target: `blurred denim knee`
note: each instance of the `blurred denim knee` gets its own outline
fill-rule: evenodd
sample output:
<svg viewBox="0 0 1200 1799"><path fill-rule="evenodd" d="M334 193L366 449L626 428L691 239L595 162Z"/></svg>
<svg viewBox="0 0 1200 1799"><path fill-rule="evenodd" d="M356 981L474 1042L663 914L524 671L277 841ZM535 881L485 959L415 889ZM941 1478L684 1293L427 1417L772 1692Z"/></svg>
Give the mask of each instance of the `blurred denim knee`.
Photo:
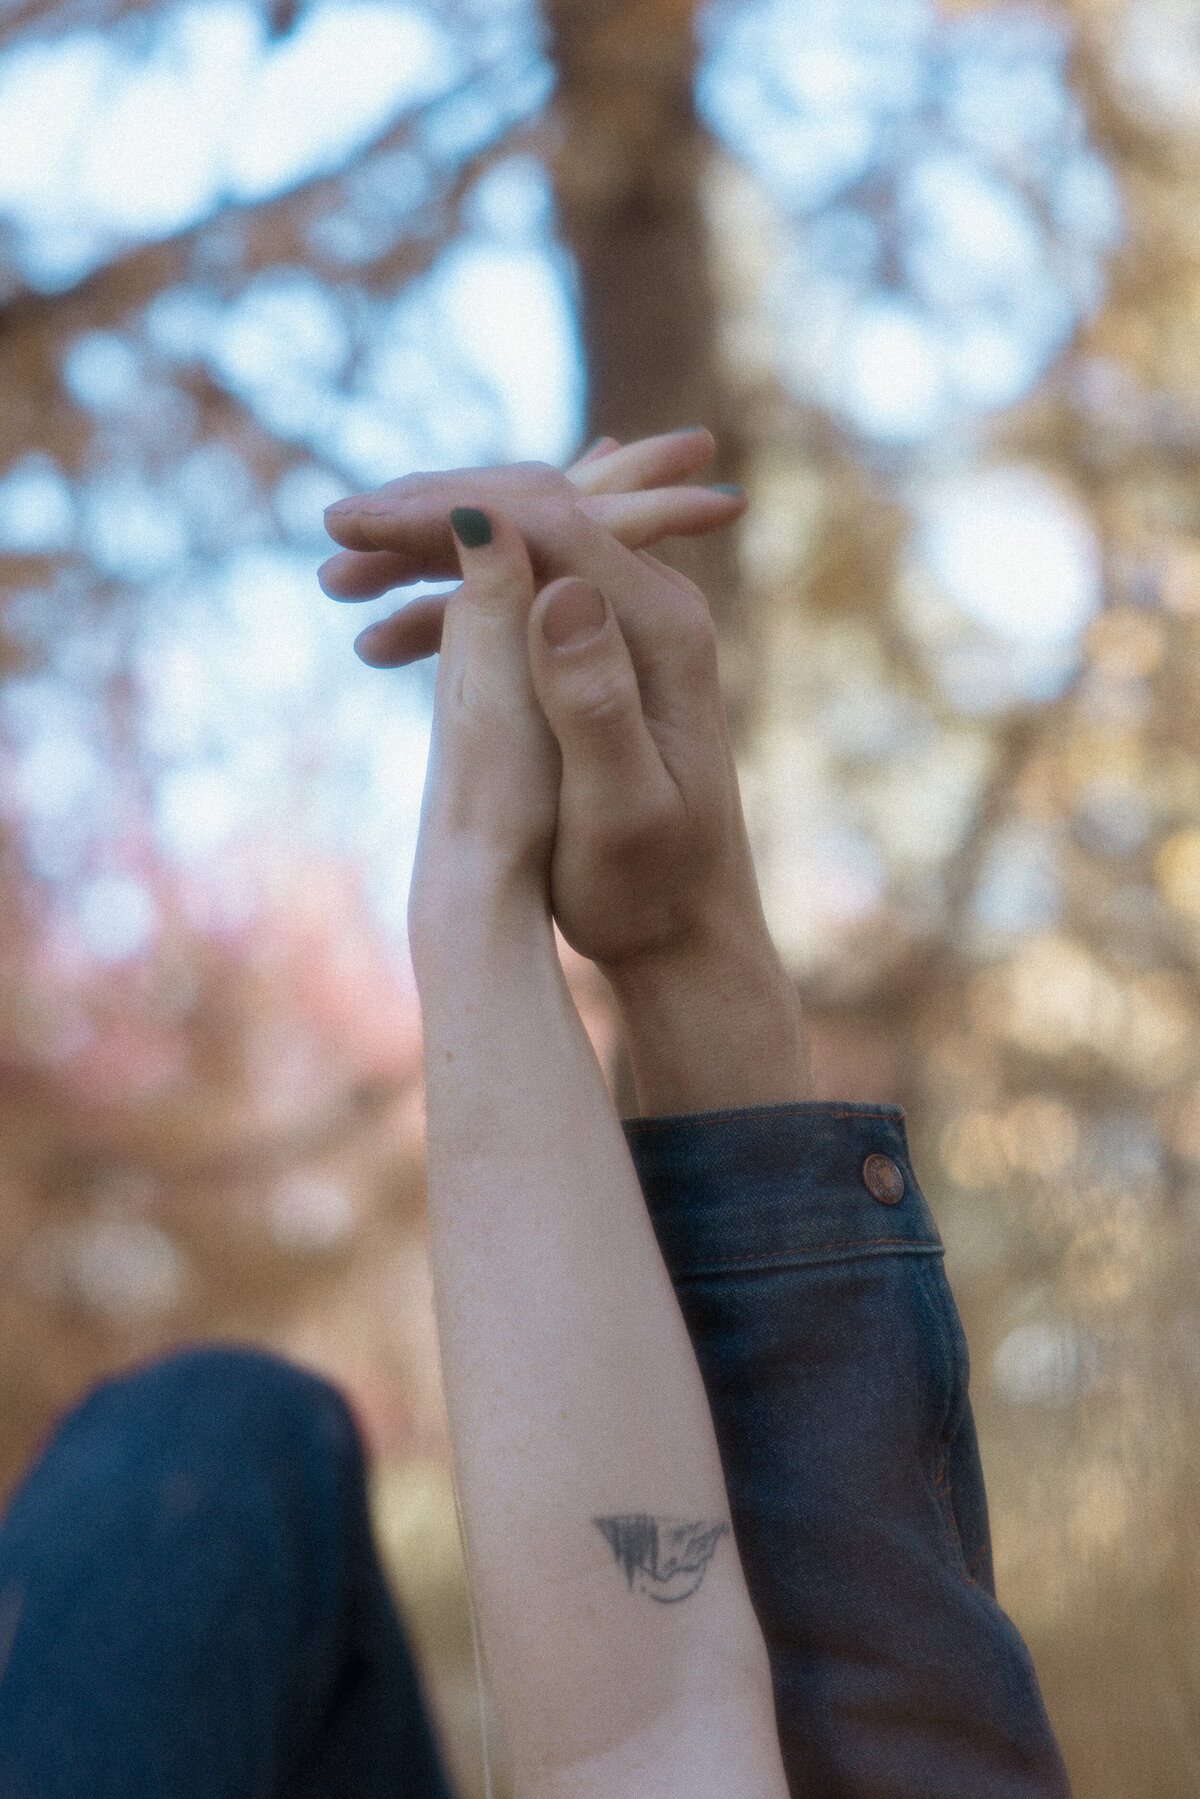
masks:
<svg viewBox="0 0 1200 1799"><path fill-rule="evenodd" d="M0 1799L274 1799L449 1797L411 1658L378 1562L369 1527L361 1445L346 1404L329 1384L270 1355L238 1347L202 1347L181 1352L100 1385L64 1420L18 1489L0 1525Z"/></svg>
<svg viewBox="0 0 1200 1799"><path fill-rule="evenodd" d="M738 1547L771 1659L784 1764L796 1799L1061 1799L1069 1785L1025 1645L994 1599L986 1499L970 1405L966 1343L942 1266L942 1242L914 1176L898 1107L813 1103L629 1122L626 1129L659 1240L698 1356L720 1444Z"/></svg>

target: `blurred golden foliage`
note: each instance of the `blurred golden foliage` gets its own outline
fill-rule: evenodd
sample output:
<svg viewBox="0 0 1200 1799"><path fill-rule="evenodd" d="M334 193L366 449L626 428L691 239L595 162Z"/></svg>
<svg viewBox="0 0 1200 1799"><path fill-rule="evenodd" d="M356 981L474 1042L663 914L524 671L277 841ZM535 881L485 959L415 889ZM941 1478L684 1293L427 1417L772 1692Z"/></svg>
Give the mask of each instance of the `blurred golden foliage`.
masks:
<svg viewBox="0 0 1200 1799"><path fill-rule="evenodd" d="M54 1415L99 1373L196 1335L266 1342L332 1374L351 1396L372 1449L378 1529L423 1653L464 1793L482 1791L478 1716L423 1239L419 1049L413 997L369 873L385 850L393 913L403 854L377 822L322 841L313 822L352 811L373 777L355 744L379 734L390 767L420 755L421 689L396 716L287 657L296 595L318 556L320 506L415 444L431 456L511 454L495 392L457 360L432 279L486 217L500 236L550 171L561 247L573 259L591 428L626 435L703 417L723 435L721 476L745 481L752 505L737 544L687 547L678 559L712 594L754 848L771 923L808 1005L822 1093L902 1100L970 1340L1002 1600L1027 1634L1081 1799L1182 1799L1200 1789L1200 1560L1193 1520L1200 1445L1200 112L1197 0L1072 0L1053 9L968 5L690 7L679 0L547 4L544 45L462 0L427 0L465 58L454 84L413 105L348 160L145 241L127 232L75 279L34 280L17 230L4 231L0 531L7 546L0 724L9 757L0 876L0 1414L9 1483ZM240 721L263 707L262 740L233 783L273 793L269 817L190 861L163 852L163 792L196 832L215 806L193 686L228 679ZM94 28L127 47L173 14L168 0L48 0L7 10L0 53ZM195 674L164 626L197 605L193 576L238 567ZM611 1014L590 970L570 970L596 1042L623 1088ZM805 74L811 46L861 73L853 105ZM275 686L236 688L236 645L249 640ZM273 11L268 41L305 29L306 8Z"/></svg>

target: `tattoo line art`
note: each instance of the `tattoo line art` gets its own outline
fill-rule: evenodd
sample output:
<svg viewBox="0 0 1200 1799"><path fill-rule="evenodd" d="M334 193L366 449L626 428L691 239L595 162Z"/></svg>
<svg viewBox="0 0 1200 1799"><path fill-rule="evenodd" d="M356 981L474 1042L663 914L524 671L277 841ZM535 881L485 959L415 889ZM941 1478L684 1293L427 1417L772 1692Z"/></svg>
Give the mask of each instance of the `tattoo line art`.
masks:
<svg viewBox="0 0 1200 1799"><path fill-rule="evenodd" d="M615 1559L624 1571L631 1591L635 1589L664 1604L684 1600L697 1590L720 1537L730 1529L725 1522L708 1523L634 1513L592 1519L613 1549Z"/></svg>

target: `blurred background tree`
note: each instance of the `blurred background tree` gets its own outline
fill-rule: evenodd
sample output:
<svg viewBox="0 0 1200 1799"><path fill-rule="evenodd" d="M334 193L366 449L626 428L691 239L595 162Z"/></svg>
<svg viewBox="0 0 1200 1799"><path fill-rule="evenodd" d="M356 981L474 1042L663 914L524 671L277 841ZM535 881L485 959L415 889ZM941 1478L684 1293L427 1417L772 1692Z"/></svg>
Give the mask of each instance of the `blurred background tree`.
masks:
<svg viewBox="0 0 1200 1799"><path fill-rule="evenodd" d="M428 669L381 676L355 664L349 640L380 608L336 609L315 588L324 504L409 469L534 456L562 462L589 436L709 422L752 503L739 539L679 549L711 597L767 911L809 1009L821 1094L902 1100L971 1342L1002 1596L1031 1643L1080 1799L1181 1799L1200 1790L1200 1574L1192 1513L1200 1468L1200 705L1200 0L1077 0L1046 7L878 0L202 0L11 0L0 12L0 736L4 745L0 866L0 1480L10 1486L57 1412L99 1374L197 1335L262 1341L331 1374L352 1398L373 1452L376 1518L465 1796L483 1791L479 1730L424 1246L419 1032L402 931L431 696ZM613 1017L593 970L570 970L601 1055L622 1082Z"/></svg>

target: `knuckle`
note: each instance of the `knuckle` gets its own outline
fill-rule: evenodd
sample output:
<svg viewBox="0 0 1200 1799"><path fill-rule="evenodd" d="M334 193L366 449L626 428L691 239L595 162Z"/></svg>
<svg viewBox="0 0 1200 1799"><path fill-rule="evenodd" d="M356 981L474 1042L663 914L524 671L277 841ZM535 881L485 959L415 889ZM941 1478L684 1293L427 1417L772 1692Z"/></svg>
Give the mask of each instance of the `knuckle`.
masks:
<svg viewBox="0 0 1200 1799"><path fill-rule="evenodd" d="M715 649L717 638L716 625L706 599L701 590L693 585L688 593L681 594L680 610L681 623L688 637L701 647L711 647Z"/></svg>
<svg viewBox="0 0 1200 1799"><path fill-rule="evenodd" d="M698 614L711 618L707 600L701 588L689 578L680 576L677 582L677 587L682 607L687 615Z"/></svg>
<svg viewBox="0 0 1200 1799"><path fill-rule="evenodd" d="M556 489L565 483L565 476L551 464L542 460L533 459L512 464L512 473L517 478L533 478L551 485Z"/></svg>
<svg viewBox="0 0 1200 1799"><path fill-rule="evenodd" d="M422 471L412 471L387 482L377 491L392 498L405 498L417 491L429 481L430 477Z"/></svg>
<svg viewBox="0 0 1200 1799"><path fill-rule="evenodd" d="M527 461L512 465L499 475L497 491L525 504L541 505L548 501L568 499L575 492L563 473L548 463L540 461Z"/></svg>
<svg viewBox="0 0 1200 1799"><path fill-rule="evenodd" d="M571 710L580 724L596 734L606 734L625 727L637 699L636 683L621 670L605 669L587 673L575 686L568 698Z"/></svg>
<svg viewBox="0 0 1200 1799"><path fill-rule="evenodd" d="M680 660L692 679L701 681L716 680L718 665L718 634L715 622L703 596L697 589L694 599L690 596L677 608L676 623Z"/></svg>
<svg viewBox="0 0 1200 1799"><path fill-rule="evenodd" d="M717 635L715 629L711 629L704 637L696 642L692 649L694 677L699 684L716 688L719 684L719 649Z"/></svg>
<svg viewBox="0 0 1200 1799"><path fill-rule="evenodd" d="M565 491L543 492L531 498L529 509L529 517L544 531L560 531L578 511L573 491L568 486Z"/></svg>

